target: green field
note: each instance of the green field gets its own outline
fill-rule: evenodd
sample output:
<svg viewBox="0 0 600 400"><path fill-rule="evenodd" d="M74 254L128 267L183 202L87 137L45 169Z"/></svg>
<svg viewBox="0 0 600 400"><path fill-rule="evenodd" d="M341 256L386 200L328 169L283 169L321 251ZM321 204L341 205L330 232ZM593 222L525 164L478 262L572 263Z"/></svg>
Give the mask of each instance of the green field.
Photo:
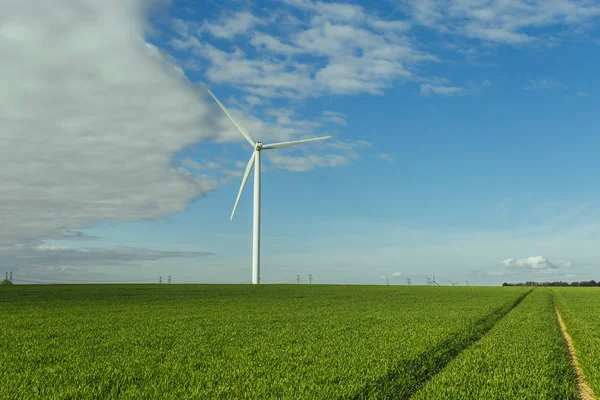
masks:
<svg viewBox="0 0 600 400"><path fill-rule="evenodd" d="M584 376L596 395L600 395L600 291L596 288L587 288L554 288L556 303L558 309L561 314L573 341Z"/></svg>
<svg viewBox="0 0 600 400"><path fill-rule="evenodd" d="M285 285L84 285L14 286L0 288L0 399L54 398L58 399L135 398L185 399L230 398L364 399L369 398L488 398L575 398L575 381L563 338L554 316L554 297L564 310L565 322L576 329L577 308L569 308L571 291L517 287L444 287ZM598 348L599 339L572 332L574 343ZM597 292L572 288L574 294L584 293L588 301L599 305ZM588 367L591 381L598 378L598 371Z"/></svg>
<svg viewBox="0 0 600 400"><path fill-rule="evenodd" d="M577 399L575 376L570 364L568 352L564 344L564 339L556 320L552 295L547 289L537 289L503 319L483 338L461 354L423 388L414 398L419 399L437 399L441 398L468 399L496 399L500 398L515 399Z"/></svg>

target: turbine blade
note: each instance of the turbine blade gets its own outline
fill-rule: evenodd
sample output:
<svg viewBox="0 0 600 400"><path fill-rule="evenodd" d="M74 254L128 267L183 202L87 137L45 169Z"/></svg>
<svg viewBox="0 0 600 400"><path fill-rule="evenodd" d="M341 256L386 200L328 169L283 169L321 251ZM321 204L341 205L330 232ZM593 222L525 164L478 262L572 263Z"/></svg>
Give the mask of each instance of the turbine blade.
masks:
<svg viewBox="0 0 600 400"><path fill-rule="evenodd" d="M243 126L236 121L227 109L212 92L211 90L207 88L208 92L221 108L246 139L254 148L256 145L250 135Z"/></svg>
<svg viewBox="0 0 600 400"><path fill-rule="evenodd" d="M277 143L264 145L262 147L263 151L265 149L274 149L291 146L311 142L325 140L330 138L333 136L325 136L327 137L323 137L308 139L293 141Z"/></svg>
<svg viewBox="0 0 600 400"><path fill-rule="evenodd" d="M234 216L240 199L243 191L248 179L250 173L253 167L256 153L256 151L254 151L247 165L242 181L238 194L230 219L230 221L232 220Z"/></svg>

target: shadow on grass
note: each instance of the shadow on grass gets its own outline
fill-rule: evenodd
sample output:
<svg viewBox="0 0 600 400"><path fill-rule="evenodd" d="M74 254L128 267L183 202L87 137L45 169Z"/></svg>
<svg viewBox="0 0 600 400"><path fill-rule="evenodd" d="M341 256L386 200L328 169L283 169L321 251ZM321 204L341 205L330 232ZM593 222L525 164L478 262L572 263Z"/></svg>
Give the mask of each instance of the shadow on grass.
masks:
<svg viewBox="0 0 600 400"><path fill-rule="evenodd" d="M520 303L532 291L530 290L522 295L514 301L496 310L477 321L471 329L460 332L456 335L442 342L416 358L408 360L403 360L385 375L367 384L359 392L346 397L353 400L366 399L407 399L412 396L461 352L484 336L499 321Z"/></svg>

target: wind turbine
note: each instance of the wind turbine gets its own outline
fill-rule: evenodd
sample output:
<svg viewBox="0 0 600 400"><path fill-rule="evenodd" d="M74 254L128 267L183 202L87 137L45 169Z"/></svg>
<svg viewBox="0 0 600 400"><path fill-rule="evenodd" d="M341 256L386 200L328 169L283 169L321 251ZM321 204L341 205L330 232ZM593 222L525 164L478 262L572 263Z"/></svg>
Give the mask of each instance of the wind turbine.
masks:
<svg viewBox="0 0 600 400"><path fill-rule="evenodd" d="M252 168L254 167L254 201L253 224L253 242L252 265L252 284L260 284L260 229L261 175L261 151L281 148L310 142L319 141L331 138L331 136L268 144L264 144L260 141L255 142L245 128L235 120L227 109L212 92L211 90L207 88L208 92L237 128L254 149L246 168L238 194L230 219L231 222L235 214L238 204Z"/></svg>
<svg viewBox="0 0 600 400"><path fill-rule="evenodd" d="M451 281L448 281L453 285L451 286L457 286L455 285L459 283L459 281L455 282Z"/></svg>

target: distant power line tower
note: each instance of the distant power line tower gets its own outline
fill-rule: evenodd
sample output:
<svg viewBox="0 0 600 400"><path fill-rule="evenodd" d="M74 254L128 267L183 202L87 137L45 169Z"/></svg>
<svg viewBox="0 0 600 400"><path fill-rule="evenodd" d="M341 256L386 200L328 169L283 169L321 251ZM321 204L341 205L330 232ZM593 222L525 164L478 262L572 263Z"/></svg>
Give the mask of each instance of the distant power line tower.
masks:
<svg viewBox="0 0 600 400"><path fill-rule="evenodd" d="M5 280L8 280L8 272L5 272Z"/></svg>
<svg viewBox="0 0 600 400"><path fill-rule="evenodd" d="M300 276L298 273L297 278L297 284L301 283L300 282Z"/></svg>
<svg viewBox="0 0 600 400"><path fill-rule="evenodd" d="M411 278L406 278L407 283L410 287L411 283Z"/></svg>
<svg viewBox="0 0 600 400"><path fill-rule="evenodd" d="M469 282L467 279L466 284L468 286L469 286Z"/></svg>
<svg viewBox="0 0 600 400"><path fill-rule="evenodd" d="M162 284L162 276L160 276L159 279L159 284Z"/></svg>
<svg viewBox="0 0 600 400"><path fill-rule="evenodd" d="M312 274L309 274L309 284L312 284Z"/></svg>
<svg viewBox="0 0 600 400"><path fill-rule="evenodd" d="M171 284L171 275L168 275L168 284Z"/></svg>
<svg viewBox="0 0 600 400"><path fill-rule="evenodd" d="M9 280L12 282L12 278L13 280L12 275L12 271L10 271L10 276Z"/></svg>

